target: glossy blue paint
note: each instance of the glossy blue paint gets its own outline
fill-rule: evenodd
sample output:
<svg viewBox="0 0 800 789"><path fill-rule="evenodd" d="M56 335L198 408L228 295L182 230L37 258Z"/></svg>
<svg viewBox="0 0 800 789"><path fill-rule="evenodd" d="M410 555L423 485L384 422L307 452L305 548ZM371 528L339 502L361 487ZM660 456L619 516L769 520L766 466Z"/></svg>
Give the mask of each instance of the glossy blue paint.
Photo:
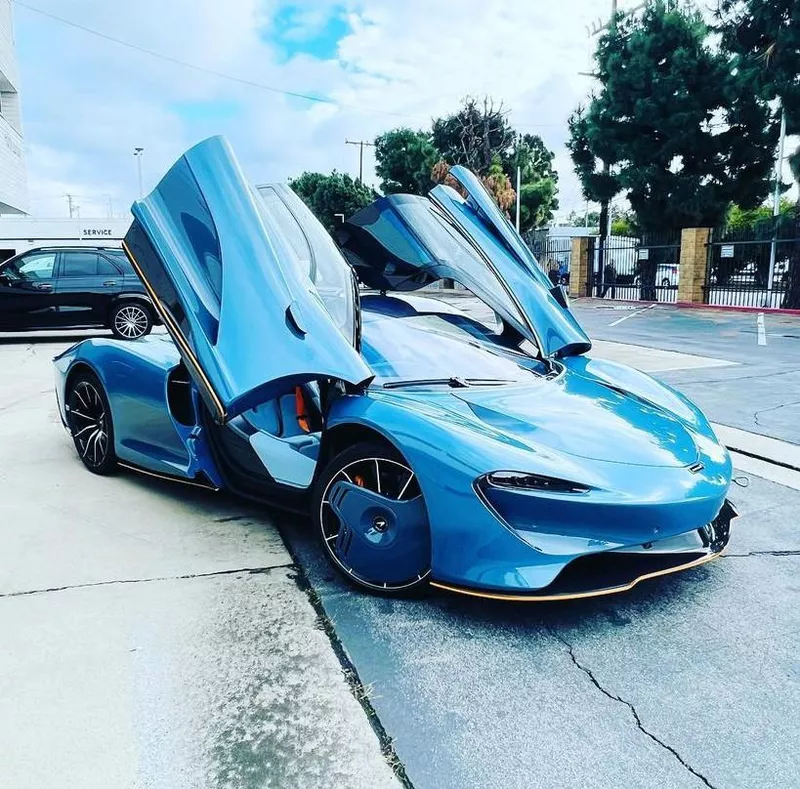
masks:
<svg viewBox="0 0 800 789"><path fill-rule="evenodd" d="M224 145L218 141L188 154L135 213L160 255L169 280L156 283L167 302L171 286L181 294L169 304L197 359L231 412L245 412L221 431L235 431L260 461L274 504L292 490L313 489L317 455L341 429L368 428L394 446L414 473L423 497L394 502L342 479L330 487L331 507L344 525L335 542L359 576L378 583L409 578L429 559L431 577L439 582L496 592L532 592L547 586L575 559L613 551L646 552L653 543L677 552L702 540L703 530L723 509L732 474L730 457L699 410L683 396L639 371L575 353L586 346L580 330L520 250L471 184L470 204L453 197L450 209L478 243L503 263L502 282L518 284L519 325L529 322L555 359L535 359L521 352L513 340L429 299L367 296L362 303L363 333L361 359L327 315L296 260L263 229L267 226ZM94 339L78 344L55 359L59 403L64 404L67 378L81 365L94 370L106 390L112 412L117 457L142 468L182 479L224 482L211 450L212 425L199 417L207 396L195 373L191 394L193 415L177 418L170 406L170 377L185 373L186 354L165 337L153 336L134 342ZM326 378L360 382L374 378L372 385L328 391L322 432L309 434L279 426L292 416L248 415L244 406L270 406L271 398L290 395L297 381ZM490 475L500 471L570 482L572 486L508 488ZM224 287L216 296L213 267L221 258ZM201 233L181 212L182 207L193 217L212 218ZM385 260L380 276L408 276ZM417 242L421 236L411 231L403 238ZM240 239L235 221L244 217ZM300 359L287 358L297 346Z"/></svg>
<svg viewBox="0 0 800 789"><path fill-rule="evenodd" d="M175 320L166 322L169 329L177 325L222 404L228 418L257 404L290 382L301 382L329 376L355 384L368 380L371 373L344 336L337 331L320 298L288 243L274 227L263 202L245 179L231 149L223 139L215 136L191 148L167 173L149 197L133 204L134 226L128 237L135 240L140 227L158 258L168 283L152 281L153 289L168 288L176 303L168 304L160 298L162 309L170 309ZM135 255L139 254L133 241L129 245ZM195 372L189 359L190 372Z"/></svg>
<svg viewBox="0 0 800 789"><path fill-rule="evenodd" d="M497 294L480 292L476 294L494 309L519 332L539 348L544 356L567 356L583 353L591 349L591 342L569 308L561 286L553 287L529 251L524 255L517 250L527 248L520 238L513 246L506 240L509 233L516 233L499 211L480 183L473 175L473 181L466 181L472 189L468 203L450 186L440 185L431 190L431 198L453 218L482 251L484 257L497 272L507 292L518 308L513 312L497 299ZM493 218L484 207L487 201L493 206L497 218ZM503 234L499 229L501 221L507 225Z"/></svg>

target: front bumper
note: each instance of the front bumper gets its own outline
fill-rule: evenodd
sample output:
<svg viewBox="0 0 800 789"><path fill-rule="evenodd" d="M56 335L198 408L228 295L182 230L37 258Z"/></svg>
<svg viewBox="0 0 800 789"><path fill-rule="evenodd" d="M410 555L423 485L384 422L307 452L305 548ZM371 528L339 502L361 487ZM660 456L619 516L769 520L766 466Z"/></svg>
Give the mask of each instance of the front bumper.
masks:
<svg viewBox="0 0 800 789"><path fill-rule="evenodd" d="M483 598L513 601L538 602L579 599L608 595L627 591L643 581L687 570L715 560L721 556L729 543L731 522L738 514L732 503L727 499L715 519L705 526L675 538L647 543L641 546L606 551L578 557L569 562L548 586L525 593L514 593L457 586L433 580L431 586L447 591Z"/></svg>

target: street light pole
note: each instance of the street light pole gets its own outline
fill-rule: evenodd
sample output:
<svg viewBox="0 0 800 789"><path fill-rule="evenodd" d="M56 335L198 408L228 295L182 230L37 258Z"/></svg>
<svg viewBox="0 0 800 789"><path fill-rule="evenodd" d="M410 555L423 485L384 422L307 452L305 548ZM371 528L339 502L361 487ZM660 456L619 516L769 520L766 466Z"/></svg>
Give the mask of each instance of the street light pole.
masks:
<svg viewBox="0 0 800 789"><path fill-rule="evenodd" d="M782 173L784 154L784 148L786 132L786 121L785 110L782 106L777 160L775 166L775 188L773 198L773 236L770 251L770 257L768 277L766 307L772 307L772 299L773 281L775 269L777 248L778 220L780 213L780 203L782 180Z"/></svg>
<svg viewBox="0 0 800 789"><path fill-rule="evenodd" d="M137 159L138 169L138 175L139 197L142 198L143 196L142 173L142 155L144 151L144 147L135 147L134 151L134 155Z"/></svg>

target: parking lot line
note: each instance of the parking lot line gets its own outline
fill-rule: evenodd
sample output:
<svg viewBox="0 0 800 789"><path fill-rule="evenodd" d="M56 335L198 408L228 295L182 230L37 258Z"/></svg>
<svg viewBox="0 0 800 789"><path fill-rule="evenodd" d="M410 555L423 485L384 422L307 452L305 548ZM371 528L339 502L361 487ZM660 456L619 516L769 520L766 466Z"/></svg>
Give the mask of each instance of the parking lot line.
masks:
<svg viewBox="0 0 800 789"><path fill-rule="evenodd" d="M757 314L758 346L766 346L767 344L765 326L765 322L764 313L762 312Z"/></svg>
<svg viewBox="0 0 800 789"><path fill-rule="evenodd" d="M657 304L652 304L644 308L631 313L627 314L620 318L608 324L610 328L611 327L615 326L624 321L632 317L634 317L654 308Z"/></svg>

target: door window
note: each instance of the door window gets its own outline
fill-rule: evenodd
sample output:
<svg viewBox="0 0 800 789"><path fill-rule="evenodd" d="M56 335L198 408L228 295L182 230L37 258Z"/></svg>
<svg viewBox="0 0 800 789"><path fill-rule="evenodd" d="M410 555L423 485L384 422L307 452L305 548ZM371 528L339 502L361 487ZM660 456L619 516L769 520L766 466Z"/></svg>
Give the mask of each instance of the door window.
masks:
<svg viewBox="0 0 800 789"><path fill-rule="evenodd" d="M267 187L258 190L266 207L266 216L262 213L268 228L273 234L277 231L291 248L294 253L294 259L303 275L313 280L314 278L312 268L313 261L310 248L303 232L295 219L276 193L274 189ZM256 199L256 203L260 208L264 207Z"/></svg>
<svg viewBox="0 0 800 789"><path fill-rule="evenodd" d="M9 281L35 281L52 279L55 265L56 252L26 256L5 266L1 271Z"/></svg>
<svg viewBox="0 0 800 789"><path fill-rule="evenodd" d="M102 256L98 256L97 269L97 274L110 277L116 277L120 276L119 270L108 260Z"/></svg>
<svg viewBox="0 0 800 789"><path fill-rule="evenodd" d="M95 276L98 272L98 253L80 252L62 254L61 277L76 277Z"/></svg>

